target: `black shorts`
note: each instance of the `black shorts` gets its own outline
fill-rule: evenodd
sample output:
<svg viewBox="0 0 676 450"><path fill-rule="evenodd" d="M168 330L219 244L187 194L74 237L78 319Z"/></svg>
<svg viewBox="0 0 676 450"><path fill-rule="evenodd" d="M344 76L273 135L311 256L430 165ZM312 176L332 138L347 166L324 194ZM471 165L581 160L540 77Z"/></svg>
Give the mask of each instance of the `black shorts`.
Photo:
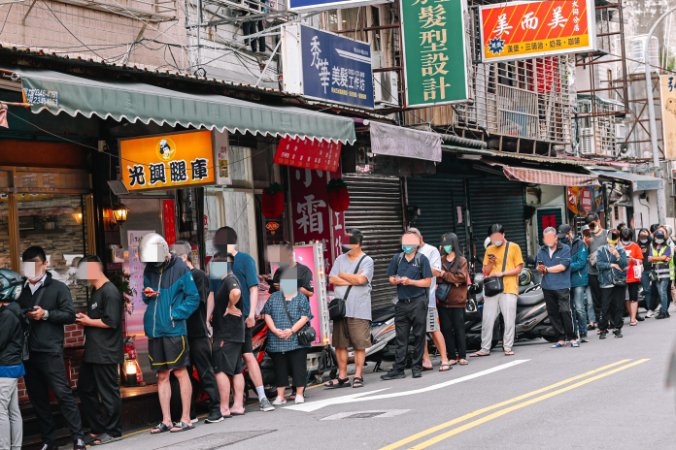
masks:
<svg viewBox="0 0 676 450"><path fill-rule="evenodd" d="M245 326L245 335L244 339L245 339L244 343L242 345L242 354L251 353L253 353L252 338L252 329Z"/></svg>
<svg viewBox="0 0 676 450"><path fill-rule="evenodd" d="M229 342L216 338L213 343L212 356L214 372L218 373L221 372L231 376L242 373L244 366L242 358L242 353L243 343Z"/></svg>
<svg viewBox="0 0 676 450"><path fill-rule="evenodd" d="M641 283L638 282L634 283L629 283L627 284L628 290L628 300L633 301L638 301L639 289L640 284Z"/></svg>
<svg viewBox="0 0 676 450"><path fill-rule="evenodd" d="M161 337L148 339L148 354L151 366L154 371L162 371L178 369L186 367L190 365L188 339L184 336L176 337Z"/></svg>

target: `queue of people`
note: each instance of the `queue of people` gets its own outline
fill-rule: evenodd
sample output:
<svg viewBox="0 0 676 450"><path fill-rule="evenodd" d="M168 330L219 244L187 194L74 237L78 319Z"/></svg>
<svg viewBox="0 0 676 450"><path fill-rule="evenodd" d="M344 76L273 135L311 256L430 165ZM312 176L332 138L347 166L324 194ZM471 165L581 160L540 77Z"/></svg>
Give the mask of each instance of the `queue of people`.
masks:
<svg viewBox="0 0 676 450"><path fill-rule="evenodd" d="M213 244L217 251L206 273L192 266L190 243L179 241L170 248L165 239L154 232L142 237L138 254L145 266L142 297L147 306L144 317L151 366L157 375L161 422L149 431L153 434L193 430L195 397L190 373L195 366L201 388L209 398L209 412L205 424L244 414L245 368L258 397L260 411L271 411L292 399L297 405L304 402L308 375L306 355L313 339L309 298L315 293L310 269L295 260L292 243L284 242L279 246L278 267L271 280L269 298L259 313L270 330L266 350L273 362L277 395L272 403L267 398L260 369L252 347L252 329L256 319L259 279L253 257L237 250L237 233L227 226L216 231ZM0 270L0 447L14 449L22 446L21 415L18 407L17 380L24 375L28 394L39 421L45 450L56 449L56 429L49 402L48 388L54 393L77 450L122 439L121 404L118 371L123 358L123 296L105 275L100 258L87 255L80 260L77 277L91 287L86 312L75 313L69 287L51 277L44 249L30 246L22 255L22 277L6 269ZM553 348L579 347L595 328L601 340L612 330L616 338L622 338L625 310L631 327L646 319L637 312L641 286L646 304L646 318L666 319L676 277L670 228L659 225L635 234L630 228L604 230L596 214L589 214L579 236L568 224L544 230L536 261L548 314L558 339ZM401 236L401 251L393 256L387 269L388 281L398 291L395 306L396 349L394 367L380 377L384 380L404 378L409 359L413 378L432 368L426 342L429 334L441 356L440 373L468 364L464 317L472 275L455 233L443 234L439 248L426 244L420 231L411 227ZM364 387L365 350L371 345L371 289L375 261L363 251L365 235L355 228L347 232L342 254L336 259L328 277L336 298L332 337L338 364L337 376L323 385L328 389ZM496 320L503 315L502 349L505 356L513 356L519 277L525 264L519 244L508 240L503 225L491 225L483 265L484 285L481 348L469 356L482 357L491 355ZM64 325L75 322L85 328L86 343L77 392L82 402L82 416L67 380L63 357ZM178 380L181 412L178 422L171 419L172 375ZM348 350L354 351L354 377L348 377ZM287 387L293 387L292 397L287 398ZM90 431L84 433L83 418Z"/></svg>

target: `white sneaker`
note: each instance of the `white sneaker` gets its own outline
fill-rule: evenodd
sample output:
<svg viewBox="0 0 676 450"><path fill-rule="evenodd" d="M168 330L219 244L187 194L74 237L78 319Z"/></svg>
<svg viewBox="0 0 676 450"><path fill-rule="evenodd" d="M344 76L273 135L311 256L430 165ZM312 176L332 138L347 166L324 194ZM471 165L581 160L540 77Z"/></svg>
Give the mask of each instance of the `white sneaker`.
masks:
<svg viewBox="0 0 676 450"><path fill-rule="evenodd" d="M645 317L647 318L651 318L655 316L655 312L652 310L648 310Z"/></svg>
<svg viewBox="0 0 676 450"><path fill-rule="evenodd" d="M285 398L281 397L277 397L273 402L272 404L275 406L281 406L286 404L287 402L287 400Z"/></svg>
<svg viewBox="0 0 676 450"><path fill-rule="evenodd" d="M295 398L295 404L302 404L306 401L305 400L303 395L299 395L297 394Z"/></svg>

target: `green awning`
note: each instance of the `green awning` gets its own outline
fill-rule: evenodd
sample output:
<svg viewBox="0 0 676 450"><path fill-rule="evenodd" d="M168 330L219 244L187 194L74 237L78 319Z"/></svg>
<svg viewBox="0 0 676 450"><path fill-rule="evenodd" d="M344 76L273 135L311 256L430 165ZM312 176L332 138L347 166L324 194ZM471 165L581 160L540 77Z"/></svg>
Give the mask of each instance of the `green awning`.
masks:
<svg viewBox="0 0 676 450"><path fill-rule="evenodd" d="M153 122L159 125L181 126L205 129L263 135L311 138L344 143L352 143L356 141L355 129L352 119L293 107L274 107L218 95L196 95L180 92L142 83L99 81L53 71L24 69L10 69L20 77L24 94L34 113L47 111L55 115L64 113L73 117L80 115L90 118L94 116L104 119L111 118L117 121L141 122L145 124Z"/></svg>

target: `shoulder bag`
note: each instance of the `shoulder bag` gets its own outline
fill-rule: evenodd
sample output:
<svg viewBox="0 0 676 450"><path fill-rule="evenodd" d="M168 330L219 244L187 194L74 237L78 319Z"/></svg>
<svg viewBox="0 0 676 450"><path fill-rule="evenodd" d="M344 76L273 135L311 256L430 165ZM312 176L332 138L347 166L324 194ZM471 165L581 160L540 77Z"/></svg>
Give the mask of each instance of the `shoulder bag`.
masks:
<svg viewBox="0 0 676 450"><path fill-rule="evenodd" d="M335 298L331 300L328 307L329 314L330 320L338 320L343 319L346 315L346 302L348 298L350 292L353 286L351 284L346 290L344 298ZM365 253L359 260L355 269L354 274L357 274L361 263L367 255Z"/></svg>
<svg viewBox="0 0 676 450"><path fill-rule="evenodd" d="M304 345L311 345L315 340L317 335L315 329L310 325L309 320L304 326L304 327L296 333L297 335L299 344ZM282 298L284 309L287 316L291 323L292 327L300 318L294 321L289 311L286 299Z"/></svg>
<svg viewBox="0 0 676 450"><path fill-rule="evenodd" d="M453 286L449 283L443 282L437 284L436 290L435 292L436 298L440 303L445 303L450 292ZM442 269L444 265L448 261L442 261ZM451 268L449 262L449 269Z"/></svg>
<svg viewBox="0 0 676 450"><path fill-rule="evenodd" d="M504 281L503 277L487 277L484 281L484 294L488 297L492 297L500 294L504 292ZM502 272L504 273L507 263L509 246L509 242L506 242L506 246L504 256L502 268Z"/></svg>

